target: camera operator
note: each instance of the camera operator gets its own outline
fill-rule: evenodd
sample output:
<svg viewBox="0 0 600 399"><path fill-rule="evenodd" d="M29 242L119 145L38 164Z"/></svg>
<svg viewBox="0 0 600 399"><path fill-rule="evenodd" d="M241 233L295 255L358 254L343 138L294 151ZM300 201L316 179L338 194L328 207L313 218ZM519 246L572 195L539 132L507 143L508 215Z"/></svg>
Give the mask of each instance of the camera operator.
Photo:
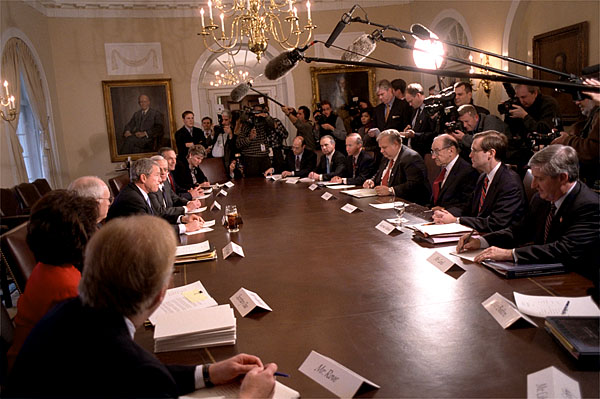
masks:
<svg viewBox="0 0 600 399"><path fill-rule="evenodd" d="M555 122L559 116L558 104L556 100L550 96L542 95L538 87L525 85L515 85L515 98L499 105L499 111L505 114L505 120L509 129L509 148L507 156L507 163L512 164L516 164L520 173L532 155L531 145L528 136L533 133L542 134L550 134L555 126Z"/></svg>
<svg viewBox="0 0 600 399"><path fill-rule="evenodd" d="M316 141L314 135L314 125L310 119L310 111L308 107L304 106L300 106L297 111L291 107L285 106L280 107L284 113L290 120L297 130L297 136L300 136L304 138L304 143L307 148L312 151L316 151Z"/></svg>
<svg viewBox="0 0 600 399"><path fill-rule="evenodd" d="M459 81L454 84L455 99L454 100L456 106L458 107L469 104L475 107L478 114L484 114L488 115L491 113L486 108L478 106L473 103L472 92L472 87L471 83L464 81Z"/></svg>
<svg viewBox="0 0 600 399"><path fill-rule="evenodd" d="M493 130L501 133L505 133L505 124L501 119L496 116L482 113L478 113L475 105L465 104L458 107L458 123L450 125L449 133L458 141L461 155L464 159L469 160L469 155L474 134L484 131Z"/></svg>
<svg viewBox="0 0 600 399"><path fill-rule="evenodd" d="M600 127L600 103L596 101L584 94L582 100L575 100L581 111L583 118L577 122L570 128L568 132L561 132L559 137L554 140L551 144L561 144L573 147L577 152L580 165L580 179L586 183L590 188L598 189L600 185L600 149L599 145Z"/></svg>
<svg viewBox="0 0 600 399"><path fill-rule="evenodd" d="M317 105L317 109L314 113L315 124L315 130L318 134L319 139L326 135L330 135L334 137L335 143L335 149L345 155L346 155L345 144L345 139L347 133L342 119L333 112L331 103L325 99L324 101Z"/></svg>
<svg viewBox="0 0 600 399"><path fill-rule="evenodd" d="M418 152L423 159L426 154L430 153L431 145L436 134L435 131L436 122L434 120L435 116L429 115L425 110L423 90L422 86L417 83L411 83L406 90L406 99L414 111L411 124L406 126L402 134L404 137L408 138L408 146Z"/></svg>
<svg viewBox="0 0 600 399"><path fill-rule="evenodd" d="M267 138L275 128L273 119L266 113L264 113L262 105L255 105L253 110L243 110L237 123L241 125L236 141L237 147L241 152L244 172L246 177L262 176L262 173L271 166L269 155Z"/></svg>

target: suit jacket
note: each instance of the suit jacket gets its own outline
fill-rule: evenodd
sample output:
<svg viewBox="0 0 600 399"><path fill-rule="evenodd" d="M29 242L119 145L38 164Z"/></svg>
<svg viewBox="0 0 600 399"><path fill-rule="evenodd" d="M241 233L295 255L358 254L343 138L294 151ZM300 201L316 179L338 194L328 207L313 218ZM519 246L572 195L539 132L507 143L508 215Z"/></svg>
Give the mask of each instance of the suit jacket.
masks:
<svg viewBox="0 0 600 399"><path fill-rule="evenodd" d="M153 355L134 342L130 336L123 316L111 310L94 309L81 303L81 298L77 297L60 304L48 313L32 331L20 353L10 376L6 394L11 397L18 396L38 397L42 396L63 397L175 397L193 391L195 387L194 376L195 366L168 366L163 364Z"/></svg>
<svg viewBox="0 0 600 399"><path fill-rule="evenodd" d="M172 174L177 185L181 187L182 189L187 191L195 186L192 178L190 169L189 164L187 160L184 161L178 160L175 169ZM196 180L198 184L208 181L208 180L200 168L194 168L194 173Z"/></svg>
<svg viewBox="0 0 600 399"><path fill-rule="evenodd" d="M178 159L182 160L182 161L186 159L188 152L188 147L184 144L191 142L195 143L193 145L201 144L206 147L204 134L202 130L194 126L192 129L192 135L184 125L178 130L176 131L175 136Z"/></svg>
<svg viewBox="0 0 600 399"><path fill-rule="evenodd" d="M124 132L129 131L134 135L124 138L121 148L121 153L134 153L154 151L158 150L154 146L155 141L164 135L164 118L161 112L153 108L149 108L144 116L141 109L135 112L124 128ZM139 138L135 136L135 132L141 132L144 131L147 133L147 137Z"/></svg>
<svg viewBox="0 0 600 399"><path fill-rule="evenodd" d="M190 193L182 187L178 185L173 176L174 172L169 172L169 174L173 185L172 187L168 180L164 183L169 184L169 185L174 192L179 196L185 200L192 200L192 197Z"/></svg>
<svg viewBox="0 0 600 399"><path fill-rule="evenodd" d="M388 183L394 190L395 195L404 199L423 205L427 204L431 196L430 186L428 181L426 168L423 160L420 155L413 150L403 145L401 146L400 152L390 174ZM381 162L377 173L372 180L373 180L376 186L381 184L384 171L387 166L389 161L387 158L383 158Z"/></svg>
<svg viewBox="0 0 600 399"><path fill-rule="evenodd" d="M375 158L363 150L361 150L357 160L356 172L354 171L353 164L353 156L346 156L345 173L341 176L346 178L347 184L361 185L368 179L372 177L376 170Z"/></svg>
<svg viewBox="0 0 600 399"><path fill-rule="evenodd" d="M108 221L114 218L134 215L139 214L147 214L160 216L172 224L176 224L177 220L177 216L175 215L161 214L159 209L150 208L144 198L138 187L132 182L131 182L121 190L110 207L106 219Z"/></svg>
<svg viewBox="0 0 600 399"><path fill-rule="evenodd" d="M540 198L537 192L533 197L530 204L530 213L518 224L484 236L487 242L491 245L507 248L519 247L515 250L518 263L549 263L560 262L566 265L571 266L597 283L600 260L598 249L600 242L600 236L598 232L600 224L600 196L579 181L565 199L552 220L546 245L544 242L544 236L546 220L551 206L550 202Z"/></svg>
<svg viewBox="0 0 600 399"><path fill-rule="evenodd" d="M406 100L399 100L395 98L389 113L387 121L385 119L385 104L383 103L376 106L373 113L374 127L377 127L381 131L389 129L395 129L401 132L410 123L412 116L412 109Z"/></svg>
<svg viewBox="0 0 600 399"><path fill-rule="evenodd" d="M323 180L326 181L330 180L333 176L340 176L344 173L345 169L345 156L340 152L336 150L332 157L332 161L330 167L330 173L326 173L327 169L326 166L326 156L324 155L322 156L316 169L316 173L323 175Z"/></svg>
<svg viewBox="0 0 600 399"><path fill-rule="evenodd" d="M460 223L464 225L472 228L479 232L491 232L512 226L512 225L521 221L527 210L526 196L522 182L519 176L504 164L501 164L492 181L488 187L486 196L480 213L478 211L479 203L484 181L486 174L482 173L479 178L475 187L471 201L463 210L463 216L460 216Z"/></svg>
<svg viewBox="0 0 600 399"><path fill-rule="evenodd" d="M461 216L463 208L470 200L473 195L475 185L478 179L479 174L471 165L459 156L449 173L444 184L440 189L437 201L434 202L432 195L430 203L434 206L441 206L456 216Z"/></svg>
<svg viewBox="0 0 600 399"><path fill-rule="evenodd" d="M294 176L303 177L307 177L309 173L315 169L316 163L316 154L312 151L305 147L300 162L300 170L295 172L295 154L290 149L286 154L286 156L284 164L283 169L277 172L279 173L283 171L294 171Z"/></svg>
<svg viewBox="0 0 600 399"><path fill-rule="evenodd" d="M415 133L415 137L410 138L411 148L417 152L424 158L426 154L430 153L433 140L437 134L436 131L436 119L431 118L423 108L418 116L412 129ZM418 110L414 110L411 117L411 121L414 116Z"/></svg>
<svg viewBox="0 0 600 399"><path fill-rule="evenodd" d="M183 206L188 202L174 193L168 181L164 181L162 190L160 189L154 193L149 193L149 198L154 209L157 209L160 214L166 214L178 216L186 214Z"/></svg>

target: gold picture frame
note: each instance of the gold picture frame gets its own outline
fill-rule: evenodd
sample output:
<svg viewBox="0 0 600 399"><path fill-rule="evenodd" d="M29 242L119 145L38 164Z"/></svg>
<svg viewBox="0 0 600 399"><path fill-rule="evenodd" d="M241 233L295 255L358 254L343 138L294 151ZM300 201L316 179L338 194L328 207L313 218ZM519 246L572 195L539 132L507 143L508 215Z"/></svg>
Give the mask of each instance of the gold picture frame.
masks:
<svg viewBox="0 0 600 399"><path fill-rule="evenodd" d="M354 96L360 99L368 99L373 107L377 104L374 89L376 83L375 72L375 68L363 67L344 67L310 67L313 98L312 102L313 108L319 103L324 100L328 100L332 105L333 109L338 111L350 102ZM345 87L340 88L342 79L345 80Z"/></svg>
<svg viewBox="0 0 600 399"><path fill-rule="evenodd" d="M102 81L110 153L112 162L118 162L123 161L130 157L134 160L155 155L159 148L166 146L174 147L175 122L173 117L171 79L153 79L149 80ZM146 112L142 112L144 107L148 107ZM149 99L149 107L145 104Z"/></svg>

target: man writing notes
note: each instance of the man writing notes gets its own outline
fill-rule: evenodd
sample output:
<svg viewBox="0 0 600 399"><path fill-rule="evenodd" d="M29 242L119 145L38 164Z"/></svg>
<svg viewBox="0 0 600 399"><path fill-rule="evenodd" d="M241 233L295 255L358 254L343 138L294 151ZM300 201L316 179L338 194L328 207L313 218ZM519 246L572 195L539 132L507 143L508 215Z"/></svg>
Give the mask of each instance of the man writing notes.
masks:
<svg viewBox="0 0 600 399"><path fill-rule="evenodd" d="M168 181L168 174L169 172L168 163L160 154L149 158L157 163L160 169L160 174L161 182L157 191L148 194L151 200L151 204L154 209L158 209L160 214L166 213L172 215L183 215L200 207L201 205L199 200L195 200L189 201L177 195L172 189Z"/></svg>
<svg viewBox="0 0 600 399"><path fill-rule="evenodd" d="M363 150L362 141L361 137L356 133L351 133L346 138L346 150L348 154L346 158L346 164L344 173L340 176L334 176L331 180L332 182L355 185L361 185L370 177L375 173L376 167L374 158Z"/></svg>
<svg viewBox="0 0 600 399"><path fill-rule="evenodd" d="M316 170L308 175L309 178L319 181L329 181L332 177L341 175L344 171L345 167L345 156L335 149L335 141L333 137L325 134L320 140L321 149L323 154L317 166Z"/></svg>
<svg viewBox="0 0 600 399"><path fill-rule="evenodd" d="M463 205L469 202L473 192L478 176L477 171L472 168L470 164L459 156L459 143L455 138L448 134L442 134L434 139L431 148L431 155L436 164L441 167L440 173L432 183L432 196L431 203L435 210L446 209L455 214L460 215Z"/></svg>
<svg viewBox="0 0 600 399"><path fill-rule="evenodd" d="M461 237L456 250L486 248L483 252L475 258L476 263L488 259L521 263L551 263L560 262L567 266L571 266L597 283L600 260L598 249L600 242L600 197L578 179L579 163L576 151L572 147L560 145L550 145L532 156L529 162L533 176L532 188L537 190L530 203L530 212L521 223L465 242L467 236Z"/></svg>
<svg viewBox="0 0 600 399"><path fill-rule="evenodd" d="M283 178L291 176L302 177L307 177L311 171L315 169L316 163L316 154L312 151L306 148L304 141L304 137L298 136L294 138L291 151L287 153L281 174ZM271 175L276 171L272 166L265 172L265 176Z"/></svg>
<svg viewBox="0 0 600 399"><path fill-rule="evenodd" d="M149 216L135 216L111 221L93 236L86 249L84 267L79 288L79 296L58 305L34 328L16 360L5 394L11 397L17 396L36 397L176 397L204 387L232 382L243 376L239 397L244 398L269 397L274 389L276 364L264 365L258 357L241 354L220 362L195 366L164 365L153 355L135 343L133 339L135 332L159 306L165 296L172 274L177 239L169 230L169 225L161 219Z"/></svg>
<svg viewBox="0 0 600 399"><path fill-rule="evenodd" d="M522 183L518 175L501 162L506 153L507 143L506 136L495 131L488 131L475 134L470 155L473 167L482 173L479 178L469 204L462 208L462 217L445 210L436 210L432 218L436 224L459 223L472 228L479 232L490 232L499 230L519 222L526 212L526 197Z"/></svg>
<svg viewBox="0 0 600 399"><path fill-rule="evenodd" d="M379 169L374 177L365 181L363 185L364 188L374 188L379 196L385 196L394 195L401 198L424 205L428 203L431 195L427 178L427 171L423 160L420 155L413 150L403 145L401 134L396 130L390 129L380 133L377 139L383 158L380 164Z"/></svg>

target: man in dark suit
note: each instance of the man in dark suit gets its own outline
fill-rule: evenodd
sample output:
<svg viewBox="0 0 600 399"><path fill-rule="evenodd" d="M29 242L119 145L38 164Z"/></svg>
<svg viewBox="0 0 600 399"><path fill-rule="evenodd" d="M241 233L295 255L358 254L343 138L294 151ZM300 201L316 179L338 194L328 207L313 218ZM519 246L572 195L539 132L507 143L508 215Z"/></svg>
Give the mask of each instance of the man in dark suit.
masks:
<svg viewBox="0 0 600 399"><path fill-rule="evenodd" d="M208 180L202 171L199 166L206 155L206 151L202 145L196 145L189 148L187 157L185 161L177 160L175 169L172 175L176 183L185 190L189 190L195 187L199 187L202 188L211 186Z"/></svg>
<svg viewBox="0 0 600 399"><path fill-rule="evenodd" d="M317 181L329 181L332 177L341 175L345 169L345 157L341 152L336 151L335 147L336 143L333 137L325 134L320 140L320 144L323 155L320 160L314 172L309 173L308 177Z"/></svg>
<svg viewBox="0 0 600 399"><path fill-rule="evenodd" d="M333 182L362 186L363 183L369 178L373 176L376 170L376 166L374 158L363 150L361 137L356 133L351 133L346 138L346 150L348 154L346 158L346 164L344 173L340 176L335 176L330 180Z"/></svg>
<svg viewBox="0 0 600 399"><path fill-rule="evenodd" d="M378 82L376 88L376 92L377 96L381 103L375 107L373 113L373 119L375 127L381 132L388 129L395 129L399 131L402 131L410 119L410 111L407 112L407 108L403 104L403 102L395 97L394 91L392 85L389 81L384 79Z"/></svg>
<svg viewBox="0 0 600 399"><path fill-rule="evenodd" d="M410 125L406 126L403 132L403 136L408 138L408 146L417 152L424 158L427 153L429 153L433 140L436 135L436 121L425 110L423 89L421 85L417 83L411 83L406 90L406 101L410 104L414 111Z"/></svg>
<svg viewBox="0 0 600 399"><path fill-rule="evenodd" d="M473 167L459 156L459 143L450 134L442 134L434 139L431 148L432 158L441 169L440 173L436 179L432 182L432 196L431 203L434 210L446 209L456 215L460 216L463 206L470 201L477 180L479 175Z"/></svg>
<svg viewBox="0 0 600 399"><path fill-rule="evenodd" d="M123 139L120 152L122 154L130 154L156 151L157 147L156 145L164 135L164 115L159 111L150 107L150 99L146 94L141 94L138 99L140 109L134 113L128 123L124 126Z"/></svg>
<svg viewBox="0 0 600 399"><path fill-rule="evenodd" d="M202 195L204 191L199 187L193 187L187 190L177 184L174 177L174 173L177 163L177 157L175 152L172 148L168 147L164 147L159 150L159 154L167 161L168 165L169 172L167 176L167 180L172 189L176 194L189 201Z"/></svg>
<svg viewBox="0 0 600 399"><path fill-rule="evenodd" d="M377 138L383 157L379 169L374 177L365 181L363 185L364 188L374 188L379 196L387 196L391 195L424 205L428 203L431 195L428 181L426 168L423 160L419 154L402 144L402 136L397 130L392 129L382 132Z"/></svg>
<svg viewBox="0 0 600 399"><path fill-rule="evenodd" d="M447 210L434 211L433 220L439 224L452 223L456 222L472 228L479 232L493 232L513 225L521 221L527 209L526 197L522 182L518 175L501 162L506 153L507 145L507 139L505 135L495 131L488 131L475 134L472 146L471 157L473 167L482 172L475 187L471 201L462 209L462 216L458 217Z"/></svg>
<svg viewBox="0 0 600 399"><path fill-rule="evenodd" d="M160 209L156 209L152 206L149 194L157 191L161 181L159 166L153 161L147 158L141 158L133 163L130 171L131 177L131 182L121 190L109 209L106 220L109 221L116 218L140 214L147 214L161 217L171 223L177 233L181 234L187 231L195 231L201 228L203 222L197 215L174 215L160 212Z"/></svg>
<svg viewBox="0 0 600 399"><path fill-rule="evenodd" d="M460 239L457 250L487 248L474 260L478 262L487 259L506 261L513 261L518 264L535 263L553 263L560 262L575 269L598 284L598 275L600 260L598 249L600 242L600 197L578 179L578 159L576 151L570 147L556 144L546 147L532 156L529 162L533 176L532 188L538 191L531 199L530 212L521 223L486 235L479 239L472 239L465 243L465 237Z"/></svg>
<svg viewBox="0 0 600 399"><path fill-rule="evenodd" d="M184 125L175 133L175 137L178 160L185 161L187 157L189 148L195 145L202 144L206 149L204 132L200 129L194 126L195 120L193 111L183 111L182 116Z"/></svg>
<svg viewBox="0 0 600 399"><path fill-rule="evenodd" d="M405 117L404 123L401 125L401 129L396 129L401 131L404 127L411 123L412 113L413 112L412 108L406 99L405 96L407 84L403 79L399 78L391 81L392 86L396 100L400 101L403 114Z"/></svg>
<svg viewBox="0 0 600 399"><path fill-rule="evenodd" d="M292 148L286 155L285 161L283 166L283 170L277 170L272 167L265 172L265 176L271 175L275 172L280 172L283 178L291 176L303 177L307 177L311 171L315 169L316 165L316 154L312 151L306 148L303 136L296 136L293 141Z"/></svg>
<svg viewBox="0 0 600 399"><path fill-rule="evenodd" d="M160 174L161 182L157 191L148 194L150 198L153 209L158 209L160 214L165 213L178 216L184 215L188 212L198 209L201 205L199 200L188 201L175 193L168 182L168 175L169 171L167 162L160 154L149 158L157 163L160 169Z"/></svg>
<svg viewBox="0 0 600 399"><path fill-rule="evenodd" d="M225 384L244 377L239 397L269 397L275 386L274 372L278 369L275 364L263 365L259 358L251 355L241 354L217 363L194 366L165 365L133 340L135 332L160 305L167 291L173 270L174 257L177 240L175 235L167 233L169 224L158 218L147 216L137 216L112 221L93 235L87 246L85 261L79 289L79 296L62 303L49 312L33 329L15 362L5 395L12 397L177 397L214 384ZM136 238L134 246L130 240Z"/></svg>

